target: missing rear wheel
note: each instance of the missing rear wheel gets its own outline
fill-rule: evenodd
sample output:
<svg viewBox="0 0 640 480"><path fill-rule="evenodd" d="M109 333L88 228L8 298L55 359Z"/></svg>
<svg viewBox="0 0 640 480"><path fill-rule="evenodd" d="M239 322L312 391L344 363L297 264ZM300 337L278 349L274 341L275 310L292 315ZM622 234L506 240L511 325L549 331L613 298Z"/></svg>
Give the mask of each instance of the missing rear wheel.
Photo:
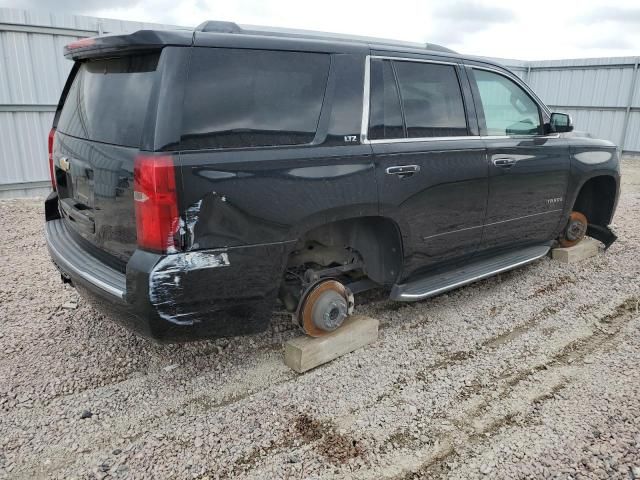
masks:
<svg viewBox="0 0 640 480"><path fill-rule="evenodd" d="M301 301L296 316L297 322L308 336L319 337L339 328L347 317L352 313L354 304L353 295L342 283L332 279L327 279L317 283L306 292Z"/></svg>

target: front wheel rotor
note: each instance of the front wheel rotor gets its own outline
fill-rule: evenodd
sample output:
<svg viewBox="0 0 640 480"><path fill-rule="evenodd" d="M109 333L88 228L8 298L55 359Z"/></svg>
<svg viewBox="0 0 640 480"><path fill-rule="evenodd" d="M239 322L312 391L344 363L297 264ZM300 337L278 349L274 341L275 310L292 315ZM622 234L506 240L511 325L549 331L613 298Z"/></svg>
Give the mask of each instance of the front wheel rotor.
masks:
<svg viewBox="0 0 640 480"><path fill-rule="evenodd" d="M559 242L562 247L571 247L579 243L583 239L586 234L588 226L588 221L585 215L579 212L574 211L570 214L568 222L559 239Z"/></svg>

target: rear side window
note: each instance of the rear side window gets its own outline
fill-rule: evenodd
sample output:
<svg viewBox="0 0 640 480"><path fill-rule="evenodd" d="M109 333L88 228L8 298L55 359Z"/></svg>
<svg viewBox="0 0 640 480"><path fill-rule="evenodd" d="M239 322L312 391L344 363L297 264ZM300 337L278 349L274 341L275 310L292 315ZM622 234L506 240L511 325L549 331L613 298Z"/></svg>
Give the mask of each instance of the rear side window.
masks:
<svg viewBox="0 0 640 480"><path fill-rule="evenodd" d="M216 48L195 48L191 64L191 71L186 89L181 149L232 148L304 144L311 142L315 136L327 82L330 60L328 54Z"/></svg>
<svg viewBox="0 0 640 480"><path fill-rule="evenodd" d="M401 61L393 63L396 69L405 118L407 133L410 138L460 136L467 135L467 127L463 101L459 83L454 65L447 65Z"/></svg>
<svg viewBox="0 0 640 480"><path fill-rule="evenodd" d="M124 146L139 147L152 90L156 75L159 53L89 61L83 63L80 67L65 100L58 123L57 128L60 132L80 138Z"/></svg>
<svg viewBox="0 0 640 480"><path fill-rule="evenodd" d="M468 135L466 117L462 95L455 66L431 63L373 59L371 63L371 88L369 134L370 139L447 137Z"/></svg>

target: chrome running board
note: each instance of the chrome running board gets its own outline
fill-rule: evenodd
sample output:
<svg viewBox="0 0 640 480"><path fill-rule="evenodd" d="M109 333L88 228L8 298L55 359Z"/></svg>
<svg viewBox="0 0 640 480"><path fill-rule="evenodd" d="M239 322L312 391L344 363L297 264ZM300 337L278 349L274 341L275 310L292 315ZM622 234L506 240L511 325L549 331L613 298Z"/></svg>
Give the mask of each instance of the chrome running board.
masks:
<svg viewBox="0 0 640 480"><path fill-rule="evenodd" d="M549 245L539 245L492 257L488 259L478 260L452 270L423 277L406 284L395 284L391 290L390 299L398 301L415 301L425 299L453 289L518 267L532 262L546 255L550 249Z"/></svg>

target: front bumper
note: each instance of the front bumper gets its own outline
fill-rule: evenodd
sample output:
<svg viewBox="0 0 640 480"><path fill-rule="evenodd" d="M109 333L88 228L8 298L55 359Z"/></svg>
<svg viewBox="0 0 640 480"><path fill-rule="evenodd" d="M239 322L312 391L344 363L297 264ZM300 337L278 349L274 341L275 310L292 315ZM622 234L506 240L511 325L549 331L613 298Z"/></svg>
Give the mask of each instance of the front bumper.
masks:
<svg viewBox="0 0 640 480"><path fill-rule="evenodd" d="M128 261L125 273L115 270L90 254L78 244L62 219L46 221L45 234L51 258L65 279L70 281L83 296L111 318L139 333L158 341L171 342L233 336L260 332L267 328L275 305L286 254L286 244L260 245L162 255L137 250Z"/></svg>

